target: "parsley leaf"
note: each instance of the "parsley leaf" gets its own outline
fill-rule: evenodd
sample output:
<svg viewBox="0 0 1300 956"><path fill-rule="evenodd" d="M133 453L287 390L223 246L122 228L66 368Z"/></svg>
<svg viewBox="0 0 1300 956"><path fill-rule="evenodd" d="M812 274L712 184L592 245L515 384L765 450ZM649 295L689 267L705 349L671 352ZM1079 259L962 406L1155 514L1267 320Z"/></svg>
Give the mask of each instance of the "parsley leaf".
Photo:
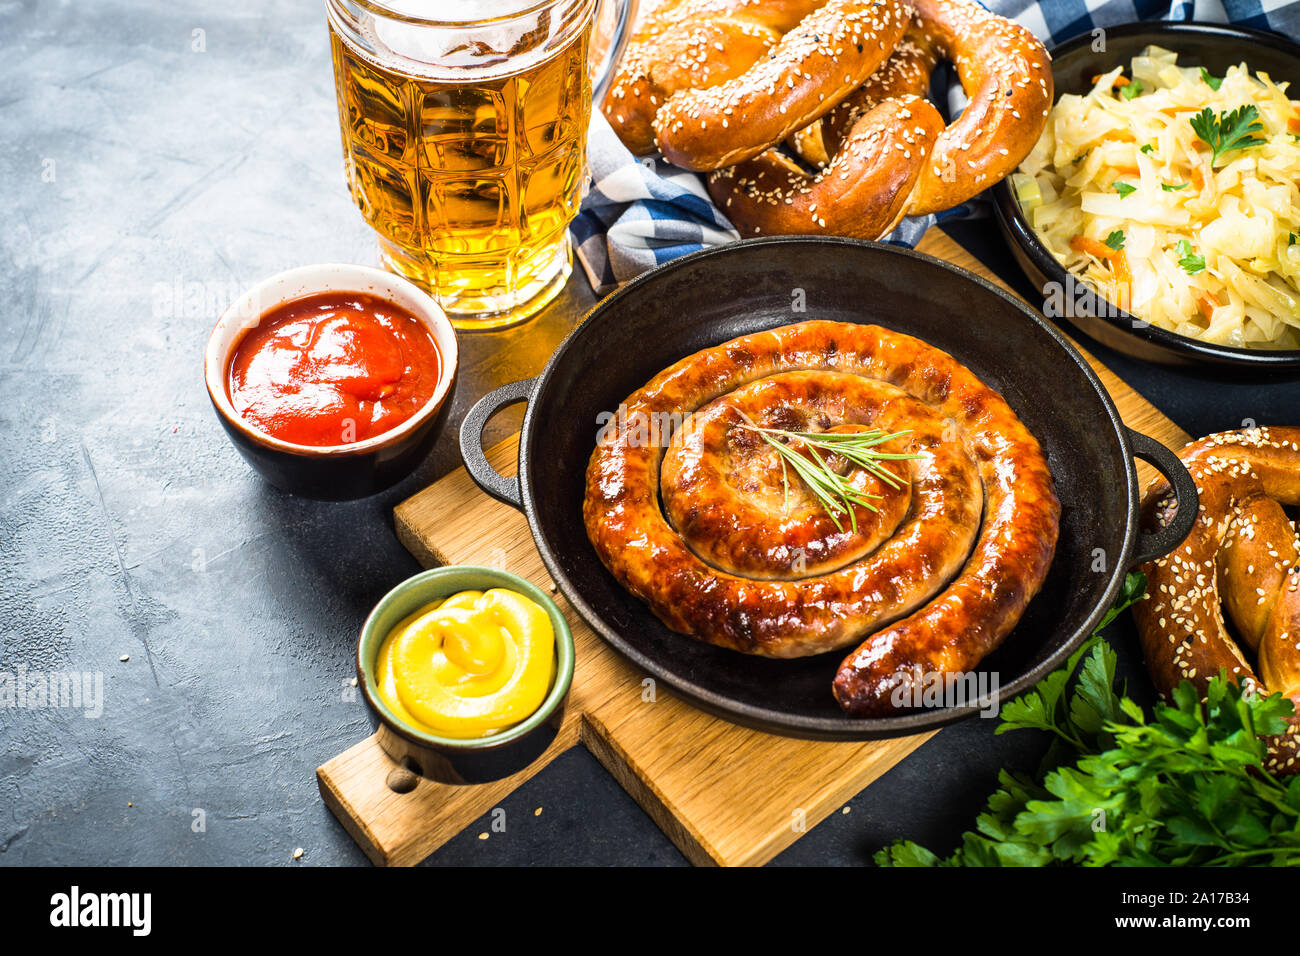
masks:
<svg viewBox="0 0 1300 956"><path fill-rule="evenodd" d="M1189 240L1183 239L1176 244L1176 252L1179 256L1178 265L1191 276L1203 272L1206 266L1204 256L1195 254L1193 247Z"/></svg>
<svg viewBox="0 0 1300 956"><path fill-rule="evenodd" d="M1112 184L1115 191L1123 198L1136 191L1136 187L1124 182L1117 181Z"/></svg>
<svg viewBox="0 0 1300 956"><path fill-rule="evenodd" d="M1125 233L1121 230L1115 230L1108 235L1105 241L1106 245L1113 250L1118 251L1124 249L1125 239Z"/></svg>
<svg viewBox="0 0 1300 956"><path fill-rule="evenodd" d="M1194 131L1213 151L1212 163L1216 163L1225 152L1266 144L1266 139L1255 135L1265 130L1255 105L1247 105L1216 116L1211 108L1207 107L1189 121Z"/></svg>
<svg viewBox="0 0 1300 956"><path fill-rule="evenodd" d="M1131 100L1143 92L1143 86L1140 80L1135 79L1121 89L1121 94L1125 100Z"/></svg>
<svg viewBox="0 0 1300 956"><path fill-rule="evenodd" d="M1053 731L1060 760L1045 765L1039 779L1002 770L997 790L951 857L942 858L912 842L898 841L878 851L874 860L881 866L1195 865L1296 864L1300 859L1300 775L1283 782L1262 771L1267 747L1261 736L1282 732L1295 707L1280 695L1247 695L1223 673L1212 678L1203 696L1185 681L1166 703L1157 703L1151 716L1114 686L1117 655L1096 633L1062 668L1004 707L999 732L1031 727ZM1143 575L1129 574L1113 612L1117 614L1146 592Z"/></svg>
<svg viewBox="0 0 1300 956"><path fill-rule="evenodd" d="M1154 144L1144 144L1140 149L1141 152L1146 153L1154 153Z"/></svg>
<svg viewBox="0 0 1300 956"><path fill-rule="evenodd" d="M1199 70L1201 79L1214 91L1219 91L1223 78L1212 76L1203 66Z"/></svg>
<svg viewBox="0 0 1300 956"><path fill-rule="evenodd" d="M1177 185L1167 184L1162 184L1162 189L1169 192L1181 190L1188 187L1190 183L1185 182Z"/></svg>

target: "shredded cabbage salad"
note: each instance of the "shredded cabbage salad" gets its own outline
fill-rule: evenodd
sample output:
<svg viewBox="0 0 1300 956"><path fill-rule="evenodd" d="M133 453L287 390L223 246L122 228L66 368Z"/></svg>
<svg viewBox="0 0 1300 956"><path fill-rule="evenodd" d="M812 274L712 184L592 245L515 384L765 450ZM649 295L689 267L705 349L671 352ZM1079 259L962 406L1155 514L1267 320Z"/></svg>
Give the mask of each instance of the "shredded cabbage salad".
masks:
<svg viewBox="0 0 1300 956"><path fill-rule="evenodd" d="M1180 67L1175 53L1153 46L1131 60L1131 78L1119 68L1098 77L1088 95L1063 95L1052 110L1045 133L1012 178L1011 186L1039 238L1064 267L1139 320L1197 340L1238 347L1300 349L1300 103L1286 97L1287 84L1274 84L1265 73L1252 76L1244 62L1217 78L1201 68Z"/></svg>

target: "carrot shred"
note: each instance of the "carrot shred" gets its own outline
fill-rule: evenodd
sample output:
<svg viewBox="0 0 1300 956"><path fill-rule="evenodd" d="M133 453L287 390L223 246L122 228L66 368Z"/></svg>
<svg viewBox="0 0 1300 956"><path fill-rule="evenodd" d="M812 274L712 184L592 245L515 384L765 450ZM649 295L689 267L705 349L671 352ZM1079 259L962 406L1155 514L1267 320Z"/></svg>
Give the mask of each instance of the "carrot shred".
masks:
<svg viewBox="0 0 1300 956"><path fill-rule="evenodd" d="M1080 234L1071 238L1069 245L1074 251L1085 253L1105 262L1120 288L1122 301L1114 303L1126 309L1131 296L1132 282L1132 273L1124 251L1112 249L1103 242Z"/></svg>
<svg viewBox="0 0 1300 956"><path fill-rule="evenodd" d="M1131 288L1132 276L1125 252L1122 249L1114 252L1110 259L1110 263L1113 273L1118 280L1126 286Z"/></svg>
<svg viewBox="0 0 1300 956"><path fill-rule="evenodd" d="M1080 234L1072 237L1069 244L1071 248L1078 252L1082 252L1104 260L1110 260L1117 252L1100 241Z"/></svg>
<svg viewBox="0 0 1300 956"><path fill-rule="evenodd" d="M1212 320L1213 312L1220 304L1215 297L1206 292L1202 291L1197 294L1196 299L1197 304L1202 316L1208 321Z"/></svg>

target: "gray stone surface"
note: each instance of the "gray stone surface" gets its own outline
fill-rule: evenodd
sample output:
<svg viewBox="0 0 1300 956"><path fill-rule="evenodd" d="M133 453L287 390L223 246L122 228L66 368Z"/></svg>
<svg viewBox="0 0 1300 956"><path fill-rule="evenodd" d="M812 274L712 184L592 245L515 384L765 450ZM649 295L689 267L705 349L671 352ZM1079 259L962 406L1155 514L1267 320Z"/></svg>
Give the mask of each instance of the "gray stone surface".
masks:
<svg viewBox="0 0 1300 956"><path fill-rule="evenodd" d="M375 262L374 245L344 186L323 5L318 2L0 2L0 462L0 670L73 671L104 675L103 715L66 708L0 708L0 864L290 864L296 846L306 851L298 865L364 863L364 858L319 800L313 768L368 734L374 723L349 686L355 634L375 600L418 567L392 534L391 505L456 465L453 430L417 474L390 492L359 502L327 505L283 496L256 479L229 445L208 404L200 372L203 344L223 304L248 285L283 268L323 261ZM1003 762L1031 766L1037 745L992 738L990 721L973 721L945 732L782 857L781 863L858 863L895 834L948 843L972 818ZM585 750L565 756L506 802L508 831L482 842L473 827L433 857L432 863L685 863L681 856ZM1116 366L1192 431L1298 418L1297 386L1215 385L1115 359ZM552 346L564 330L543 322L517 332L465 341L465 380L452 419L489 387L536 371L499 359L512 344ZM986 224L972 227L968 241L1012 274L1000 242ZM592 298L578 278L558 308L576 315Z"/></svg>

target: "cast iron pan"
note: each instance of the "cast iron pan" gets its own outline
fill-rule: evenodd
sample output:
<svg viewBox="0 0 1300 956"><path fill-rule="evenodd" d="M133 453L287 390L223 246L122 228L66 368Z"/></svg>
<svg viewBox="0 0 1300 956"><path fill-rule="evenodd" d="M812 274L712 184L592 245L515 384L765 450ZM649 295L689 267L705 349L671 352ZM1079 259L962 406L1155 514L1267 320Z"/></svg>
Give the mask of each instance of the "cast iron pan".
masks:
<svg viewBox="0 0 1300 956"><path fill-rule="evenodd" d="M1014 195L1007 178L991 189L998 221L1020 266L1034 287L1045 291L1050 287L1066 291L1063 301L1071 306L1063 318L1101 343L1133 357L1169 365L1216 367L1223 372L1266 371L1284 376L1300 367L1300 350L1247 349L1200 342L1138 321L1126 312L1083 290L1070 279L1068 272L1039 241ZM1275 82L1290 81L1292 91L1300 89L1300 46L1276 34L1216 24L1184 23L1137 23L1105 29L1105 50L1096 52L1091 32L1071 39L1052 50L1055 94L1082 94L1091 89L1093 77L1130 64L1133 57L1152 44L1177 52L1180 66L1201 66L1221 77L1228 67L1245 61L1252 72L1266 72Z"/></svg>
<svg viewBox="0 0 1300 956"><path fill-rule="evenodd" d="M603 413L615 411L626 397L667 366L701 349L758 331L811 318L877 324L920 337L952 354L1003 395L1045 448L1063 507L1061 538L1048 579L1013 633L980 668L998 676L1002 701L1031 685L1060 663L1089 635L1114 599L1129 565L1165 553L1184 538L1196 513L1196 488L1176 457L1157 442L1127 429L1096 376L1059 332L1019 301L963 270L913 251L853 240L794 237L750 240L700 252L653 270L602 301L558 349L539 378L501 387L483 398L467 415L460 433L466 468L487 493L524 510L544 563L562 592L597 633L640 668L702 708L734 722L782 735L859 741L928 730L976 712L977 707L922 710L884 719L850 718L842 713L831 695L831 680L846 651L797 660L768 660L706 645L669 630L607 571L588 542L582 516L585 472ZM1154 536L1140 534L1134 455L1146 459L1172 480L1179 496L1178 521ZM489 467L481 446L482 428L495 411L526 400L517 479L506 479ZM791 311L802 289L806 312Z"/></svg>

